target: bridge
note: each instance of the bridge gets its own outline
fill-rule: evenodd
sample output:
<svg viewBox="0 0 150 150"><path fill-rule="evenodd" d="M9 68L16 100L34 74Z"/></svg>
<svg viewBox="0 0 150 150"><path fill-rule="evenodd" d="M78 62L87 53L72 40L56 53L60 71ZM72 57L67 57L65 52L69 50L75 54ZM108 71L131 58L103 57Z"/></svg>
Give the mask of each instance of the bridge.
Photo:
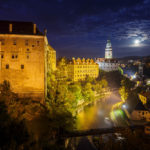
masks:
<svg viewBox="0 0 150 150"><path fill-rule="evenodd" d="M133 126L120 127L104 128L93 129L87 130L76 130L71 132L65 133L64 132L63 137L69 138L70 137L76 137L89 136L100 135L110 133L116 133L116 132L118 133L124 131L128 129L134 131L135 129L139 129L144 130L144 126L142 125L135 125Z"/></svg>
<svg viewBox="0 0 150 150"><path fill-rule="evenodd" d="M63 138L65 139L65 145L66 149L80 150L83 149L92 150L96 150L96 149L91 139L92 139L93 136L97 136L101 137L103 134L114 133L121 133L131 131L133 132L134 130L139 129L143 131L144 131L144 126L138 126L140 125L136 126L138 125L134 126L119 127L105 128L94 129L86 130L78 130L66 133L63 134L62 137Z"/></svg>

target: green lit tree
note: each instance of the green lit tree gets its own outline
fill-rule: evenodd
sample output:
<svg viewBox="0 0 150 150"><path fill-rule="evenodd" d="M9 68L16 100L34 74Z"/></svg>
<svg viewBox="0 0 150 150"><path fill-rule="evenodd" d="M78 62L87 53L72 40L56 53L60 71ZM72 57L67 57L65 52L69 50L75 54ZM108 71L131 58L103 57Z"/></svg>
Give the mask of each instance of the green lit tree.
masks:
<svg viewBox="0 0 150 150"><path fill-rule="evenodd" d="M122 101L125 102L127 99L129 95L127 90L126 90L125 86L121 86L123 87L120 87L119 92L121 96Z"/></svg>
<svg viewBox="0 0 150 150"><path fill-rule="evenodd" d="M91 83L86 83L83 87L82 91L84 99L87 101L94 101L95 100L94 91L93 92Z"/></svg>

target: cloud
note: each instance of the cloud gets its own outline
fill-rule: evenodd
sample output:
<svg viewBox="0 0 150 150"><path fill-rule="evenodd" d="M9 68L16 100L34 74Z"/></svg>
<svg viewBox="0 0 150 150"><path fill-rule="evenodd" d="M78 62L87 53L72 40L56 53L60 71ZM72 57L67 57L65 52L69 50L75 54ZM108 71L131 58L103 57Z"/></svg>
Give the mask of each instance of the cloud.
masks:
<svg viewBox="0 0 150 150"><path fill-rule="evenodd" d="M108 38L112 40L113 45L117 50L117 46L120 48L129 47L134 39L138 38L143 44L150 45L149 41L150 33L149 29L150 25L150 4L150 0L49 0L38 0L38 2L35 0L6 0L0 2L1 9L0 10L1 15L0 19L15 20L34 21L40 29L47 28L49 41L56 47L57 51L63 54L64 51L74 51L74 53L79 53L83 50L88 52L93 51L93 54L97 53L102 54L104 50L106 42Z"/></svg>

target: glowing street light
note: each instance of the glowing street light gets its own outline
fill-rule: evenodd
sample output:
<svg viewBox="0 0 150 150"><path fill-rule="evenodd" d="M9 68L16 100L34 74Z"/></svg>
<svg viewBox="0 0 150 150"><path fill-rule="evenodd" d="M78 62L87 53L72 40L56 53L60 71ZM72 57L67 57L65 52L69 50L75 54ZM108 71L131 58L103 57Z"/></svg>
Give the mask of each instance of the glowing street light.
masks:
<svg viewBox="0 0 150 150"><path fill-rule="evenodd" d="M125 110L126 106L124 103L122 106Z"/></svg>
<svg viewBox="0 0 150 150"><path fill-rule="evenodd" d="M134 79L136 79L136 75L135 74L131 76L132 81Z"/></svg>

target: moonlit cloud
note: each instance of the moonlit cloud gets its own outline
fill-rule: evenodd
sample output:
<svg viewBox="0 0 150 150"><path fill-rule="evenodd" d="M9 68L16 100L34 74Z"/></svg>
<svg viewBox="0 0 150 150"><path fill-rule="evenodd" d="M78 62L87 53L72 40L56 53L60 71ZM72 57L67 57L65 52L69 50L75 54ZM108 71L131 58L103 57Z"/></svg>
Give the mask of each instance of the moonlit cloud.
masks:
<svg viewBox="0 0 150 150"><path fill-rule="evenodd" d="M113 48L114 55L117 57L129 55L149 55L150 53L149 49L150 45L150 40L149 42L150 34L150 0L49 0L38 0L38 2L34 0L6 0L4 1L0 1L0 20L17 20L32 21L36 23L39 28L43 31L43 28L47 28L48 32L47 36L51 45L56 49L59 56L74 56L97 57L104 57L104 51L107 39L111 39ZM136 39L140 40L140 46L138 47L133 46Z"/></svg>

